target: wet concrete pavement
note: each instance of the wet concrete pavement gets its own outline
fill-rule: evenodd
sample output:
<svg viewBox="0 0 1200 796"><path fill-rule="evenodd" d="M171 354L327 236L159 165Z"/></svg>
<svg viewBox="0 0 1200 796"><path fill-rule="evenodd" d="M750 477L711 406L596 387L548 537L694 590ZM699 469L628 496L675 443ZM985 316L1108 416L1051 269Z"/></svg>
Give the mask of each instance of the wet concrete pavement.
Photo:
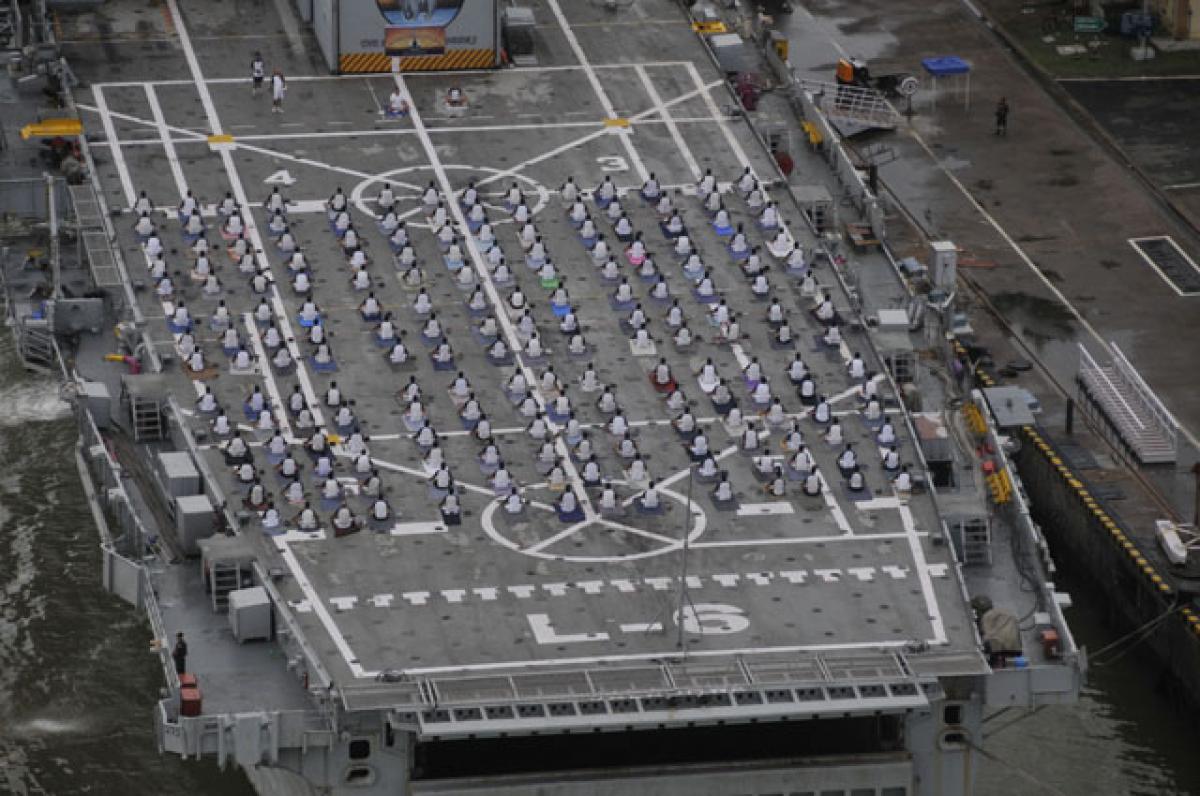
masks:
<svg viewBox="0 0 1200 796"><path fill-rule="evenodd" d="M915 101L912 123L892 133L876 134L874 142L891 149L897 158L879 168L883 182L931 236L950 238L966 250L964 272L1006 316L1024 341L1049 368L1058 384L1069 390L1078 365L1077 343L1103 357L1107 343L1118 344L1187 430L1200 430L1200 392L1194 389L1194 372L1200 361L1200 346L1178 344L1199 338L1198 297L1181 297L1131 247L1129 238L1169 234L1195 260L1200 252L1192 229L1164 207L1128 168L1071 117L961 0L924 2L809 0L783 23L791 44L790 59L801 75L832 80L831 64L846 53L866 58L877 74L905 69L919 74L921 57L955 54L972 64L971 99L942 90L934 109L927 80ZM1008 137L994 136L993 108L1002 95L1011 106Z"/></svg>
<svg viewBox="0 0 1200 796"><path fill-rule="evenodd" d="M1059 83L1077 102L1087 110L1146 176L1155 182L1194 224L1200 229L1200 147L1195 146L1200 125L1200 78L1160 78L1129 80L1063 80Z"/></svg>

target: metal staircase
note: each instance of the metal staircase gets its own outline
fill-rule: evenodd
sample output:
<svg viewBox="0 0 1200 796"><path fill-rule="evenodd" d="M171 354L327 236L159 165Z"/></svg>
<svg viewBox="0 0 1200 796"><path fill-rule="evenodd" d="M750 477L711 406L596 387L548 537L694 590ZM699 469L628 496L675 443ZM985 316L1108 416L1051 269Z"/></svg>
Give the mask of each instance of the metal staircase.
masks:
<svg viewBox="0 0 1200 796"><path fill-rule="evenodd" d="M19 321L16 329L18 353L25 368L42 373L52 373L57 367L57 357L53 335L44 320L23 317Z"/></svg>
<svg viewBox="0 0 1200 796"><path fill-rule="evenodd" d="M228 596L230 592L241 588L242 570L238 562L214 562L211 566L211 592L212 608L215 613L225 613L228 608Z"/></svg>
<svg viewBox="0 0 1200 796"><path fill-rule="evenodd" d="M901 117L881 93L871 88L811 80L797 76L795 82L799 89L811 95L815 104L832 124L846 137L870 129L895 129L901 123Z"/></svg>
<svg viewBox="0 0 1200 796"><path fill-rule="evenodd" d="M129 394L128 399L135 441L139 442L148 441L155 441L163 439L165 430L163 412L163 408L160 402L153 398Z"/></svg>
<svg viewBox="0 0 1200 796"><path fill-rule="evenodd" d="M1109 432L1108 436L1131 458L1141 464L1173 463L1177 457L1177 422L1116 346L1112 346L1113 358L1110 365L1101 366L1081 344L1079 345L1080 365L1076 381L1082 406Z"/></svg>
<svg viewBox="0 0 1200 796"><path fill-rule="evenodd" d="M116 253L113 248L105 221L102 205L91 181L77 185L68 185L68 191L73 209L79 244L96 286L101 289L122 287L121 276ZM113 290L114 296L120 291Z"/></svg>
<svg viewBox="0 0 1200 796"><path fill-rule="evenodd" d="M956 525L956 530L960 540L960 549L963 566L986 566L992 564L992 556L990 526L986 518L980 517L961 519Z"/></svg>

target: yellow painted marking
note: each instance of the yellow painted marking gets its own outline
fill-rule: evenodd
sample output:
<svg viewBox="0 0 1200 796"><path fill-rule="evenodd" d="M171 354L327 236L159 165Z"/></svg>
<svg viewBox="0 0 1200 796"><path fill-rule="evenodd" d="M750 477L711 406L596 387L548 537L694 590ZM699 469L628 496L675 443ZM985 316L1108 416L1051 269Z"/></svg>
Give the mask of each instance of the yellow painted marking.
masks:
<svg viewBox="0 0 1200 796"><path fill-rule="evenodd" d="M629 119L621 117L610 117L605 119L603 123L605 127L627 128L631 125Z"/></svg>
<svg viewBox="0 0 1200 796"><path fill-rule="evenodd" d="M77 136L82 134L82 124L79 119L67 118L53 118L30 124L20 129L20 133L23 140L35 137Z"/></svg>
<svg viewBox="0 0 1200 796"><path fill-rule="evenodd" d="M697 33L703 35L710 35L726 33L728 27L721 21L718 20L714 21L705 21L693 23L693 30Z"/></svg>
<svg viewBox="0 0 1200 796"><path fill-rule="evenodd" d="M234 137L230 134L221 134L208 135L207 140L208 144L232 144L234 141Z"/></svg>

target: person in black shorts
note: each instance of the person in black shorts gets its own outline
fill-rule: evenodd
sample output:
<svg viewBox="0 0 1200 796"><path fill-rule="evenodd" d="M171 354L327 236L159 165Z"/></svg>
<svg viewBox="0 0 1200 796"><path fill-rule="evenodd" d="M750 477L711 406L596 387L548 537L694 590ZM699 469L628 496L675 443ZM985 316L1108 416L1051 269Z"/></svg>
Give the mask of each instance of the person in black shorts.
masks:
<svg viewBox="0 0 1200 796"><path fill-rule="evenodd" d="M261 91L265 77L265 64L260 52L256 52L251 64L251 68L253 89L252 90L254 95L258 95Z"/></svg>

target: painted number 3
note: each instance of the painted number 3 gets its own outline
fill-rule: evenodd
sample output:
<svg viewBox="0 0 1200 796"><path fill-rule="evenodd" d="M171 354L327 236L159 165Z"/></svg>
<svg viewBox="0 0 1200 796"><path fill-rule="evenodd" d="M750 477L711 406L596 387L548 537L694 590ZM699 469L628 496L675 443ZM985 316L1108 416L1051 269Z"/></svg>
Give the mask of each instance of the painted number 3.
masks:
<svg viewBox="0 0 1200 796"><path fill-rule="evenodd" d="M684 607L676 616L676 622L681 623L686 632L697 634L729 634L743 631L749 627L750 622L741 608L732 605L702 603Z"/></svg>
<svg viewBox="0 0 1200 796"><path fill-rule="evenodd" d="M596 159L602 171L607 172L623 172L629 170L629 164L622 156L603 156Z"/></svg>

